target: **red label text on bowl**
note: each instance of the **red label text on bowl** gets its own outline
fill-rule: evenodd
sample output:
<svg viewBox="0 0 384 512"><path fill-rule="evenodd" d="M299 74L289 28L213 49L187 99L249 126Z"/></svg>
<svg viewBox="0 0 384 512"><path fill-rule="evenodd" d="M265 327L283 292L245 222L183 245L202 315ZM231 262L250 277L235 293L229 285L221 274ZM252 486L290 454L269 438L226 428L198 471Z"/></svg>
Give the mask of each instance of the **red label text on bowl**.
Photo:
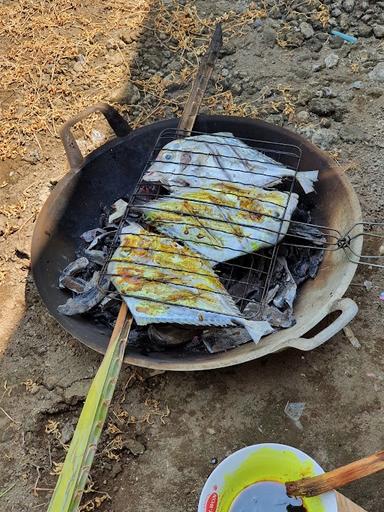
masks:
<svg viewBox="0 0 384 512"><path fill-rule="evenodd" d="M206 503L205 512L216 512L217 507L218 503L218 494L215 492L209 495Z"/></svg>

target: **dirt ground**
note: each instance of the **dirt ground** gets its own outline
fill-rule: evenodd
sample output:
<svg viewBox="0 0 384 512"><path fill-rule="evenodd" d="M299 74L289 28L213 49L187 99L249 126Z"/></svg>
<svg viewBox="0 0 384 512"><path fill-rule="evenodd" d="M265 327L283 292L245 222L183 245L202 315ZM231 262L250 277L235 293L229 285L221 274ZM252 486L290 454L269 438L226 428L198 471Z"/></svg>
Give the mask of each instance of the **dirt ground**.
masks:
<svg viewBox="0 0 384 512"><path fill-rule="evenodd" d="M65 332L49 315L40 299L30 274L30 244L36 215L58 180L68 171L58 132L59 125L75 113L98 100L113 102L134 127L180 113L194 69L216 19L224 22L224 48L203 111L257 116L300 133L330 152L347 173L359 196L366 220L380 222L383 216L384 104L384 2L327 1L182 1L99 2L61 0L36 2L5 1L1 5L1 107L3 131L1 142L0 183L0 511L45 510L87 390L102 358L85 348ZM383 271L361 266L346 294L359 304L359 314L350 326L362 346L353 346L343 332L312 353L288 351L237 367L215 371L188 373L161 373L124 366L82 504L82 510L119 511L194 511L202 485L218 461L242 446L269 441L290 444L310 453L326 470L384 448L384 361L382 355L384 302L378 297L384 289ZM383 510L382 474L346 487L344 493L370 512ZM104 124L96 118L76 132L85 153L110 135ZM301 429L283 413L287 402L305 402ZM355 44L344 43L329 34L333 26L358 37Z"/></svg>

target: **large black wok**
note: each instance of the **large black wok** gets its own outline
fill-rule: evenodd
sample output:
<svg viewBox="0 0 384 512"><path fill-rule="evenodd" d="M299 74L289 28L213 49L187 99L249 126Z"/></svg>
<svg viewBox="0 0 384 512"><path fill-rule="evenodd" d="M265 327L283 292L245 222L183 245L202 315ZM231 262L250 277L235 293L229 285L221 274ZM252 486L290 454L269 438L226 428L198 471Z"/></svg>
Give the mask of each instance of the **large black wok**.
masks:
<svg viewBox="0 0 384 512"><path fill-rule="evenodd" d="M73 260L83 232L97 226L100 213L100 203L111 204L123 195L132 192L161 131L167 128L177 128L177 119L169 119L151 124L130 132L126 122L110 107L104 104L88 110L65 125L62 136L71 167L70 171L57 185L43 207L37 221L32 242L32 269L35 282L44 303L63 328L86 345L100 352L105 352L111 332L108 328L97 325L89 318L83 316L67 317L58 313L57 306L65 302L68 295L58 287L58 277L63 268ZM129 363L147 367L180 370L205 369L236 364L291 346L307 351L324 342L345 325L356 314L357 306L348 299L341 299L354 274L355 265L349 262L341 250L327 254L316 279L308 282L303 286L295 308L297 323L294 327L269 335L257 347L252 342L227 352L213 355L184 353L182 348L159 352L142 353L130 350L125 359ZM317 207L314 213L314 222L335 228L344 233L349 226L361 220L361 213L357 198L346 178L341 174L328 156L298 135L286 130L258 120L220 116L199 116L195 125L196 130L206 132L228 131L240 137L297 145L302 151L300 170L319 169L321 178L317 186ZM83 158L70 131L70 126L95 109L102 111L115 131L117 137ZM333 310L341 310L341 314L337 320L313 338L308 339L301 337ZM355 253L360 254L362 239L358 238L353 243Z"/></svg>

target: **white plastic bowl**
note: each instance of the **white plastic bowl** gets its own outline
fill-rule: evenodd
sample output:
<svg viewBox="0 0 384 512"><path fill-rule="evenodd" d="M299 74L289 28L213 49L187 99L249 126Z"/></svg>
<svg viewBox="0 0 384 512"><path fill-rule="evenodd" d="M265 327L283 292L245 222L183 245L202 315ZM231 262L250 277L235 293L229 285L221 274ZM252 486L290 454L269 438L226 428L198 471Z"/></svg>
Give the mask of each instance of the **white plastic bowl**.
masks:
<svg viewBox="0 0 384 512"><path fill-rule="evenodd" d="M234 499L247 487L259 481L272 480L284 483L289 480L322 474L323 470L316 461L302 451L286 445L270 443L248 446L234 453L221 462L210 475L203 488L198 505L198 512L229 512ZM335 492L329 492L317 497L305 499L304 504L309 512L337 512L338 508Z"/></svg>

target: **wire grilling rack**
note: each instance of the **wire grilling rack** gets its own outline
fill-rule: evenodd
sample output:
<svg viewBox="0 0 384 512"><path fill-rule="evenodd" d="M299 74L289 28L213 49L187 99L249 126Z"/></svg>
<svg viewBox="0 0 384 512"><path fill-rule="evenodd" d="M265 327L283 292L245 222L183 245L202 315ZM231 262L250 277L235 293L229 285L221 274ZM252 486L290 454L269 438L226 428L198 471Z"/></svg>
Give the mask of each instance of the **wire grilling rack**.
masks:
<svg viewBox="0 0 384 512"><path fill-rule="evenodd" d="M229 134L215 134L215 144L211 140L212 133L192 132L192 138L183 140L179 129L167 129L160 134L131 197L124 215L120 222L99 281L117 276L108 270L109 262L114 261L114 253L119 243L123 227L133 221L148 229L146 247L140 248L153 254L158 250L148 243L148 237L158 238L176 228L178 242L187 246L200 247L201 253L197 252L195 258L206 262L213 267L221 282L242 311L252 302L261 310L267 303L279 257L287 246L310 250L314 255L329 251L343 250L347 258L352 262L382 267L383 256L359 255L353 249L353 240L367 234L375 238L382 238L383 234L376 231L383 228L383 223L361 223L353 225L345 234L329 227L313 224L309 216L303 218L288 211L296 194L306 203L298 175L301 159L301 149L296 146L247 138L235 139ZM189 271L171 265L161 267L159 277L146 277L140 266L148 268L148 263L137 262L124 274L127 278L140 279L164 283L177 289L186 285L175 282L172 276ZM278 187L285 197L283 202L276 200L274 195L256 198L244 209L242 200L250 198L250 192L256 185L272 191ZM239 233L249 242L257 244L263 248L254 253L249 249L233 248L231 235ZM173 183L172 187L159 182L148 181L148 177L155 164L162 176L166 171ZM187 287L197 293L204 292L212 293L213 297L222 293L189 283ZM235 258L224 261L209 254L218 254L223 251L233 251ZM153 212L161 222L163 235L159 233L159 226L148 220L147 212ZM140 246L140 235L130 235L135 250ZM219 181L220 187L231 186L231 190L225 194L215 190ZM196 239L196 231L208 235L208 242ZM169 143L180 140L193 143L178 147ZM164 302L155 296L144 299L155 303ZM142 296L129 293L130 297L142 298ZM165 302L169 305L184 305L179 300L177 304ZM191 193L184 195L186 185ZM204 191L202 196L192 193ZM150 263L149 267L156 268L155 263ZM198 144L192 142L197 136Z"/></svg>

